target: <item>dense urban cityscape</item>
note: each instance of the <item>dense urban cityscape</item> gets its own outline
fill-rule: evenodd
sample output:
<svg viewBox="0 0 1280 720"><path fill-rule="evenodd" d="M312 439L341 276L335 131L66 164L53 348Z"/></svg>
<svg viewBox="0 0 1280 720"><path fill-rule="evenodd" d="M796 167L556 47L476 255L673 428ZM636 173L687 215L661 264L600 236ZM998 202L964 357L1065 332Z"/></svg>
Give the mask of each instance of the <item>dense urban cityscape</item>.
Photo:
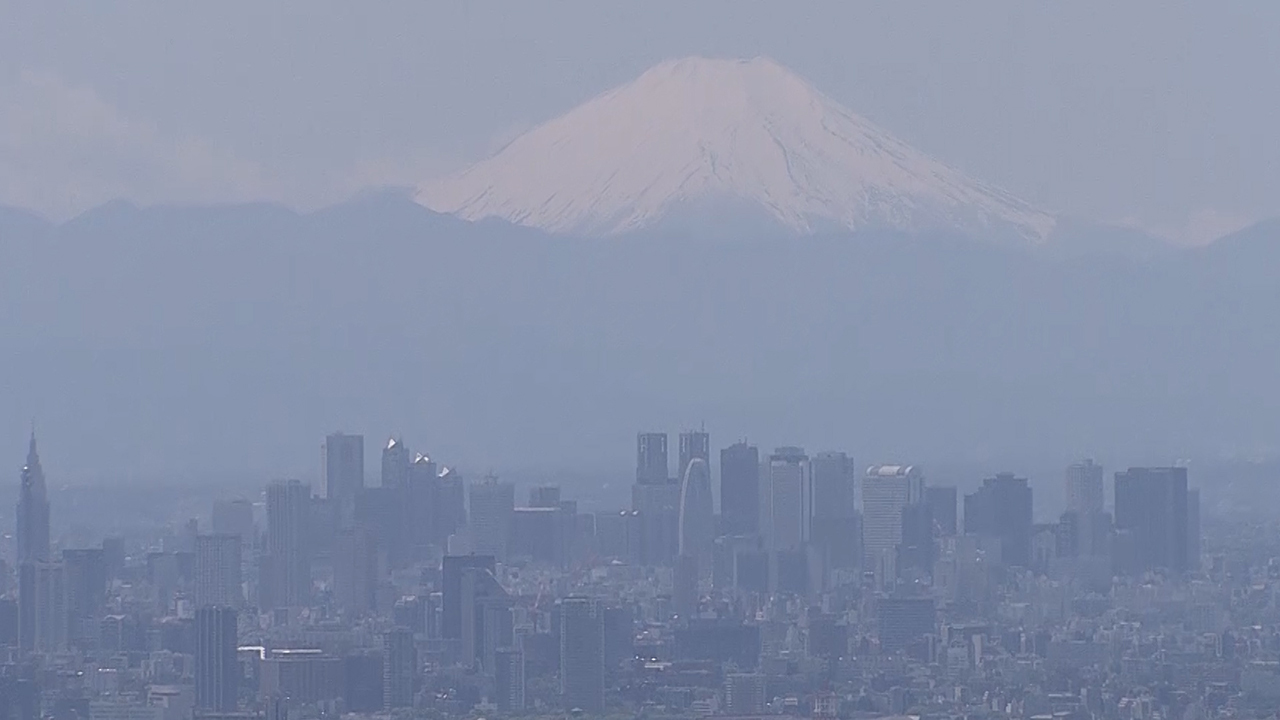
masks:
<svg viewBox="0 0 1280 720"><path fill-rule="evenodd" d="M1054 523L1034 522L1030 482L1011 473L995 474L969 494L929 483L923 469L908 464L855 465L849 454L780 446L771 453L741 441L713 453L710 435L702 430L680 433L673 453L665 433L639 433L630 507L585 513L554 484L528 488L526 497L498 477L466 477L392 438L381 449L379 483L365 482L365 438L336 432L323 440L320 488L295 480L270 482L259 497L225 497L156 543L142 534L105 537L89 548L51 541L51 506L34 432L21 476L15 531L0 572L0 719L165 720L236 718L295 720L343 715L447 718L485 716L1030 718L1048 720L1146 720L1273 716L1280 705L1280 566L1251 552L1207 554L1202 550L1199 490L1189 487L1187 467L1131 468L1114 473L1113 502L1107 503L1104 468L1088 459L1064 469L1065 510Z"/></svg>

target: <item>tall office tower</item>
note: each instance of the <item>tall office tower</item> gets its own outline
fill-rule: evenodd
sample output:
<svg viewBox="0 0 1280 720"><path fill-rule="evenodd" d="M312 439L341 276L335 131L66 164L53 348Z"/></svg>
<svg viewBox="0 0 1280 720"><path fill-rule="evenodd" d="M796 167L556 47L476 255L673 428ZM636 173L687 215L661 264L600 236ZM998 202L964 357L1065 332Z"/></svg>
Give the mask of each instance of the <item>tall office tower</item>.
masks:
<svg viewBox="0 0 1280 720"><path fill-rule="evenodd" d="M445 466L439 471L437 479L437 495L436 514L433 521L438 542L443 545L449 537L460 531L467 523L467 517L464 482L460 474Z"/></svg>
<svg viewBox="0 0 1280 720"><path fill-rule="evenodd" d="M195 549L195 571L194 598L197 607L215 605L239 608L242 603L242 549L240 536L231 534L197 535Z"/></svg>
<svg viewBox="0 0 1280 720"><path fill-rule="evenodd" d="M383 677L383 709L409 708L413 706L418 661L412 633L407 628L395 628L385 633L383 637L384 670Z"/></svg>
<svg viewBox="0 0 1280 720"><path fill-rule="evenodd" d="M363 616L376 610L376 597L378 578L378 559L376 545L367 528L356 526L340 531L335 548L333 563L334 578L333 589L337 608L356 616Z"/></svg>
<svg viewBox="0 0 1280 720"><path fill-rule="evenodd" d="M1068 510L1061 514L1056 531L1056 554L1060 557L1088 557L1103 558L1111 554L1111 542L1112 520L1109 512L1085 512L1074 510Z"/></svg>
<svg viewBox="0 0 1280 720"><path fill-rule="evenodd" d="M823 452L811 459L813 498L812 542L822 554L829 567L847 569L855 567L861 560L860 520L855 504L855 474L852 460L843 452Z"/></svg>
<svg viewBox="0 0 1280 720"><path fill-rule="evenodd" d="M30 438L27 459L21 473L16 529L17 559L19 565L30 562L51 560L50 551L50 510L44 473L40 463L34 431Z"/></svg>
<svg viewBox="0 0 1280 720"><path fill-rule="evenodd" d="M679 536L679 513L681 486L679 479L665 479L660 481L637 483L632 486L632 508L639 526L639 533L636 562L643 565L656 566L671 566L678 552Z"/></svg>
<svg viewBox="0 0 1280 720"><path fill-rule="evenodd" d="M709 434L703 430L697 431L684 431L679 434L678 463L677 469L678 475L682 477L687 470L689 463L695 459L702 459L710 468L710 449Z"/></svg>
<svg viewBox="0 0 1280 720"><path fill-rule="evenodd" d="M495 660L494 654L499 647L509 646L515 642L511 597L489 569L472 567L463 569L460 582L461 656L464 665L481 670L487 674L492 674Z"/></svg>
<svg viewBox="0 0 1280 720"><path fill-rule="evenodd" d="M1069 465L1065 474L1065 486L1066 508L1081 514L1090 513L1101 513L1104 509L1104 478L1103 467L1090 459Z"/></svg>
<svg viewBox="0 0 1280 720"><path fill-rule="evenodd" d="M196 635L195 654L196 708L218 712L230 712L236 709L238 694L239 665L237 655L238 639L237 612L234 608L218 606L208 606L197 609L195 624Z"/></svg>
<svg viewBox="0 0 1280 720"><path fill-rule="evenodd" d="M935 524L932 515L932 506L925 500L909 503L902 511L902 539L898 547L896 566L899 574L909 570L931 576L935 557L934 534Z"/></svg>
<svg viewBox="0 0 1280 720"><path fill-rule="evenodd" d="M344 518L340 514L342 509L336 501L312 495L308 504L307 533L309 556L313 558L330 555L334 549L339 529L354 523L353 514Z"/></svg>
<svg viewBox="0 0 1280 720"><path fill-rule="evenodd" d="M443 557L442 565L441 638L448 640L461 640L463 636L462 625L462 585L464 573L469 569L483 569L492 573L495 568L495 558L491 555L459 555Z"/></svg>
<svg viewBox="0 0 1280 720"><path fill-rule="evenodd" d="M310 486L296 480L271 482L267 491L267 555L263 563L269 563L273 580L273 601L277 607L299 606L309 604L311 592L309 535L308 528L310 516Z"/></svg>
<svg viewBox="0 0 1280 720"><path fill-rule="evenodd" d="M1162 569L1179 575L1187 570L1188 550L1188 483L1186 467L1166 467L1162 468L1133 468L1115 474L1115 527L1120 535L1117 563L1122 572L1133 574Z"/></svg>
<svg viewBox="0 0 1280 720"><path fill-rule="evenodd" d="M20 646L24 649L42 653L56 653L66 648L68 615L66 604L66 593L64 567L61 563L38 560L22 564L19 568L19 600Z"/></svg>
<svg viewBox="0 0 1280 720"><path fill-rule="evenodd" d="M348 435L341 433L327 435L322 448L322 478L327 498L338 502L341 507L351 508L360 490L364 488L364 439L362 435Z"/></svg>
<svg viewBox="0 0 1280 720"><path fill-rule="evenodd" d="M526 684L523 652L518 647L507 647L496 650L494 672L495 684L495 703L499 712L514 713L522 712L526 705Z"/></svg>
<svg viewBox="0 0 1280 720"><path fill-rule="evenodd" d="M394 437L389 439L382 452L381 465L381 488L403 488L408 485L410 469L413 459L409 449L402 440Z"/></svg>
<svg viewBox="0 0 1280 720"><path fill-rule="evenodd" d="M964 529L966 533L982 537L999 539L1001 547L1001 556L1003 563L1010 566L1031 567L1031 544L1033 517L1032 491L1026 478L1020 478L1010 473L1000 473L993 477L984 479L982 487L974 493L966 495L964 501Z"/></svg>
<svg viewBox="0 0 1280 720"><path fill-rule="evenodd" d="M571 596L560 600L560 684L563 707L567 710L577 709L589 714L600 715L604 709L604 634L603 607L597 600L580 596Z"/></svg>
<svg viewBox="0 0 1280 720"><path fill-rule="evenodd" d="M906 465L881 465L869 467L863 479L863 570L875 572L882 568L895 565L897 549L902 540L902 512L905 507L922 499L924 495L924 476L918 467ZM896 572L887 573L888 577L896 576Z"/></svg>
<svg viewBox="0 0 1280 720"><path fill-rule="evenodd" d="M470 486L469 524L473 550L479 555L492 555L500 560L506 557L514 518L515 496L515 484L500 481L495 477L491 476Z"/></svg>
<svg viewBox="0 0 1280 720"><path fill-rule="evenodd" d="M1194 572L1200 570L1201 558L1201 528L1200 489L1189 489L1187 495L1187 548L1188 552L1187 569Z"/></svg>
<svg viewBox="0 0 1280 720"><path fill-rule="evenodd" d="M761 465L757 448L742 441L722 450L720 454L720 479L721 535L750 535L759 533Z"/></svg>
<svg viewBox="0 0 1280 720"><path fill-rule="evenodd" d="M427 560L430 555L429 547L437 543L435 523L439 496L436 464L425 455L417 454L410 465L409 472L409 481L406 505L409 520L408 539L412 548L412 558L417 561Z"/></svg>
<svg viewBox="0 0 1280 720"><path fill-rule="evenodd" d="M559 486L538 486L531 489L529 495L529 508L559 508L561 504L561 490Z"/></svg>
<svg viewBox="0 0 1280 720"><path fill-rule="evenodd" d="M99 548L84 549L69 549L62 552L67 615L67 641L70 646L83 649L91 649L96 646L100 633L100 624L106 603L107 573L104 551Z"/></svg>
<svg viewBox="0 0 1280 720"><path fill-rule="evenodd" d="M814 517L851 517L854 513L854 495L855 475L851 459L843 452L823 452L813 457L811 461L814 513Z"/></svg>
<svg viewBox="0 0 1280 720"><path fill-rule="evenodd" d="M942 536L955 536L958 532L958 495L956 486L930 486L925 489L925 500L929 503L932 520L938 533Z"/></svg>
<svg viewBox="0 0 1280 720"><path fill-rule="evenodd" d="M710 575L712 553L714 546L714 510L709 465L705 458L695 457L688 464L682 480L679 514L679 555L690 557L697 563L697 571L702 574Z"/></svg>
<svg viewBox="0 0 1280 720"><path fill-rule="evenodd" d="M810 539L810 524L813 512L809 460L803 449L796 447L780 447L769 457L767 474L768 502L768 530L769 548L774 551L800 549Z"/></svg>
<svg viewBox="0 0 1280 720"><path fill-rule="evenodd" d="M725 714L733 716L751 716L764 714L765 705L765 678L763 674L757 673L730 673L725 676Z"/></svg>
<svg viewBox="0 0 1280 720"><path fill-rule="evenodd" d="M663 433L639 433L637 437L637 451L636 482L643 484L662 484L667 482L669 478L669 472L667 448L667 435Z"/></svg>

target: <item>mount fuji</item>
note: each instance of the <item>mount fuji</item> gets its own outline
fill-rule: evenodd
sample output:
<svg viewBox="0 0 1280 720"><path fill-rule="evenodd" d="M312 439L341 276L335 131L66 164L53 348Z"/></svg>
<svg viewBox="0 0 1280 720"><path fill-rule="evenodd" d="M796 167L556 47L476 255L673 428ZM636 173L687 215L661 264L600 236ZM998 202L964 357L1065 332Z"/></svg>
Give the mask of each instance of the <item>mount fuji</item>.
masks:
<svg viewBox="0 0 1280 720"><path fill-rule="evenodd" d="M765 217L792 235L886 229L912 233L941 232L1028 245L1042 245L1054 229L1056 219L1004 191L967 176L917 150L822 94L806 81L770 59L728 60L695 57L661 63L633 80L523 134L494 155L453 176L420 185L415 199L430 209L471 221L494 218L559 234L607 237L656 228L693 216L717 222Z"/></svg>

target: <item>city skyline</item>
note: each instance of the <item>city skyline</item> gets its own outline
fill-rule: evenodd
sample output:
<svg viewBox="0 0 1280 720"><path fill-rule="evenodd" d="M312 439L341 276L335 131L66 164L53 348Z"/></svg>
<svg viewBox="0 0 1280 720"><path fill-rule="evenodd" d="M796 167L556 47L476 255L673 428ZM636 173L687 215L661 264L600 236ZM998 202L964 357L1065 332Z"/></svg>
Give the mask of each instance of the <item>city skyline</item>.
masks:
<svg viewBox="0 0 1280 720"><path fill-rule="evenodd" d="M1280 161L1280 6L1261 3L784 2L337 3L55 3L0 3L0 327L6 379L0 423L0 663L0 720L1278 720L1280 699Z"/></svg>

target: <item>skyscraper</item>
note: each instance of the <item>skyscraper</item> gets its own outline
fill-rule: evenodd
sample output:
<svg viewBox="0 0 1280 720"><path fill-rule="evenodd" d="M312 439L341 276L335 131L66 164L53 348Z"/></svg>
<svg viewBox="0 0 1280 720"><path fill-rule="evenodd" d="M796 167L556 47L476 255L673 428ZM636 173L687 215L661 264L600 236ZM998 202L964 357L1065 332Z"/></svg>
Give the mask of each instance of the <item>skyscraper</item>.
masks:
<svg viewBox="0 0 1280 720"><path fill-rule="evenodd" d="M942 536L952 536L958 533L958 495L956 486L931 486L926 488L925 497L930 506L930 511L934 525Z"/></svg>
<svg viewBox="0 0 1280 720"><path fill-rule="evenodd" d="M230 712L235 710L237 704L239 668L237 656L237 611L232 607L208 606L197 609L195 624L196 633L195 654L196 708L220 712Z"/></svg>
<svg viewBox="0 0 1280 720"><path fill-rule="evenodd" d="M514 518L515 496L514 484L500 481L491 476L470 486L469 524L474 552L481 555L491 555L499 559L506 558Z"/></svg>
<svg viewBox="0 0 1280 720"><path fill-rule="evenodd" d="M514 641L514 630L511 595L501 585L490 569L472 567L463 569L460 584L461 656L464 665L493 674L496 648L510 646Z"/></svg>
<svg viewBox="0 0 1280 720"><path fill-rule="evenodd" d="M632 509L639 525L639 546L636 561L644 565L671 566L678 552L679 536L679 513L681 486L680 479L665 479L660 482L638 482L632 486Z"/></svg>
<svg viewBox="0 0 1280 720"><path fill-rule="evenodd" d="M1188 553L1187 568L1191 571L1199 571L1201 562L1201 541L1200 489L1189 489L1187 495L1187 526L1188 534L1187 547Z"/></svg>
<svg viewBox="0 0 1280 720"><path fill-rule="evenodd" d="M381 465L381 486L385 488L403 488L408 485L410 468L413 459L409 449L402 440L393 437L389 439L382 452Z"/></svg>
<svg viewBox="0 0 1280 720"><path fill-rule="evenodd" d="M464 483L460 474L447 467L443 467L438 472L437 479L435 513L432 520L437 541L443 545L451 535L456 533L467 524L466 500Z"/></svg>
<svg viewBox="0 0 1280 720"><path fill-rule="evenodd" d="M596 600L579 596L571 596L560 600L560 682L563 707L567 710L579 709L589 714L601 714L604 708L604 629L602 605Z"/></svg>
<svg viewBox="0 0 1280 720"><path fill-rule="evenodd" d="M810 522L813 515L809 460L803 449L796 447L778 447L768 461L768 484L769 516L768 530L769 548L774 551L783 550L799 550L810 538Z"/></svg>
<svg viewBox="0 0 1280 720"><path fill-rule="evenodd" d="M682 481L679 517L679 554L694 559L698 573L709 575L711 570L711 560L714 543L714 510L709 467L705 458L695 457L687 464Z"/></svg>
<svg viewBox="0 0 1280 720"><path fill-rule="evenodd" d="M1132 468L1115 474L1115 526L1124 539L1116 539L1120 545L1118 563L1121 572L1136 574L1146 571L1162 569L1177 574L1185 573L1188 562L1188 483L1186 467L1164 467L1160 468Z"/></svg>
<svg viewBox="0 0 1280 720"><path fill-rule="evenodd" d="M47 495L45 478L37 450L36 438L33 431L30 438L27 459L21 473L16 529L17 555L18 564L52 559L50 555L50 507Z"/></svg>
<svg viewBox="0 0 1280 720"><path fill-rule="evenodd" d="M107 572L104 551L99 548L67 549L62 552L67 614L67 643L77 648L88 649L94 647L99 639L101 618L106 604Z"/></svg>
<svg viewBox="0 0 1280 720"><path fill-rule="evenodd" d="M964 501L964 529L967 534L999 539L1001 548L1001 556L1004 563L1011 566L1030 567L1033 514L1032 491L1026 478L1020 478L1011 473L1000 473L993 477L984 479L983 486L974 493L966 495Z"/></svg>
<svg viewBox="0 0 1280 720"><path fill-rule="evenodd" d="M906 465L881 465L869 467L863 481L863 526L864 570L876 572L883 566L896 567L896 551L902 540L902 514L905 507L922 499L924 494L924 476L918 467ZM888 575L896 576L896 570Z"/></svg>
<svg viewBox="0 0 1280 720"><path fill-rule="evenodd" d="M414 697L417 672L417 655L412 633L407 628L394 628L383 635L384 668L383 683L383 709L391 709L412 707Z"/></svg>
<svg viewBox="0 0 1280 720"><path fill-rule="evenodd" d="M238 608L242 605L242 561L240 536L231 534L197 535L195 547L195 575L194 594L197 607L216 605Z"/></svg>
<svg viewBox="0 0 1280 720"><path fill-rule="evenodd" d="M687 470L689 463L695 459L701 459L710 467L710 449L709 434L703 430L696 431L684 431L680 433L679 438L678 461L677 472L681 478Z"/></svg>
<svg viewBox="0 0 1280 720"><path fill-rule="evenodd" d="M669 472L667 448L667 435L663 433L639 433L637 437L637 451L636 482L643 484L659 484L666 483L669 478Z"/></svg>
<svg viewBox="0 0 1280 720"><path fill-rule="evenodd" d="M759 533L760 507L760 482L761 466L757 448L742 441L722 450L720 454L720 478L721 532L725 535L749 535Z"/></svg>
<svg viewBox="0 0 1280 720"><path fill-rule="evenodd" d="M852 460L844 452L826 452L816 455L811 461L813 496L812 542L822 553L831 568L850 568L856 566L861 559L860 519L854 503L855 475Z"/></svg>
<svg viewBox="0 0 1280 720"><path fill-rule="evenodd" d="M495 558L490 555L462 555L458 556L444 556L442 563L442 596L441 619L441 637L448 640L461 640L463 633L462 628L463 576L466 571L473 568L486 570L492 573L495 567Z"/></svg>
<svg viewBox="0 0 1280 720"><path fill-rule="evenodd" d="M22 564L19 568L19 601L20 645L23 649L43 653L56 653L66 648L68 614L66 604L66 592L64 568L62 563L38 560Z"/></svg>
<svg viewBox="0 0 1280 720"><path fill-rule="evenodd" d="M281 607L305 605L310 601L311 580L310 575L310 554L308 544L308 527L310 512L310 486L295 480L272 482L267 491L267 557L263 561L270 564L274 592L273 597L275 605Z"/></svg>
<svg viewBox="0 0 1280 720"><path fill-rule="evenodd" d="M902 538L899 545L896 565L899 575L908 570L914 570L925 575L932 575L933 563L935 558L934 535L935 524L932 515L932 506L925 500L909 503L902 509Z"/></svg>
<svg viewBox="0 0 1280 720"><path fill-rule="evenodd" d="M364 439L362 435L348 435L341 433L335 433L326 437L322 449L322 478L327 498L338 502L340 506L350 508L359 492L364 486Z"/></svg>
<svg viewBox="0 0 1280 720"><path fill-rule="evenodd" d="M436 523L440 496L439 492L438 469L434 461L422 454L417 454L409 467L406 507L409 519L407 539L411 546L413 559L419 561L429 558L429 547L434 543L438 543Z"/></svg>
<svg viewBox="0 0 1280 720"><path fill-rule="evenodd" d="M1089 513L1101 513L1104 509L1104 478L1103 467L1090 459L1083 462L1071 464L1066 470L1065 483L1066 509L1082 514Z"/></svg>
<svg viewBox="0 0 1280 720"><path fill-rule="evenodd" d="M526 702L526 684L523 652L517 647L499 648L495 654L494 678L495 692L495 703L499 711L508 713L524 711Z"/></svg>

